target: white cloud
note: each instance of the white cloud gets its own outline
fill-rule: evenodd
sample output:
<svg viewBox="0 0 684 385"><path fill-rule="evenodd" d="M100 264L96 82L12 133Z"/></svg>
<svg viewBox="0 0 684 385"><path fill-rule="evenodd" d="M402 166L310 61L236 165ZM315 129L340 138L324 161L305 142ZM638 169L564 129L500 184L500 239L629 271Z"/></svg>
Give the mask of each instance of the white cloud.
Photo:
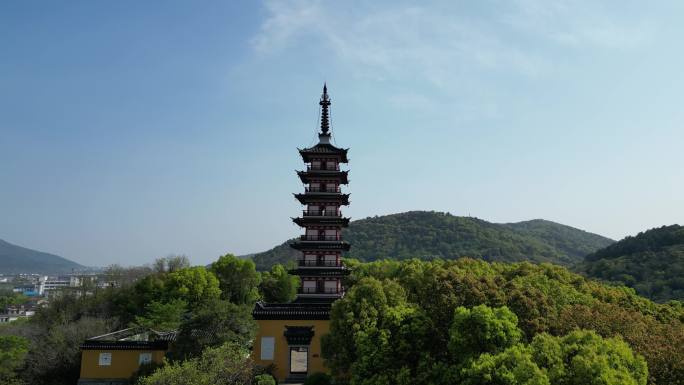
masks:
<svg viewBox="0 0 684 385"><path fill-rule="evenodd" d="M386 81L401 85L392 104L397 106L408 105L428 111L431 104L443 102L434 95L444 95L446 100L457 95L462 105L491 106L482 114L493 115L498 109L488 88L498 87L499 79L536 79L560 75L568 55L559 55L559 50L575 51L585 50L628 49L646 43L653 33L650 24L636 15L616 15L614 9L603 8L590 1L536 0L461 2L416 3L408 5L401 2L378 3L328 2L313 0L265 1L267 16L252 42L255 52L263 58L271 59L310 50L319 61L330 60L327 64L339 67L345 75L372 81ZM433 88L431 93L425 87Z"/></svg>

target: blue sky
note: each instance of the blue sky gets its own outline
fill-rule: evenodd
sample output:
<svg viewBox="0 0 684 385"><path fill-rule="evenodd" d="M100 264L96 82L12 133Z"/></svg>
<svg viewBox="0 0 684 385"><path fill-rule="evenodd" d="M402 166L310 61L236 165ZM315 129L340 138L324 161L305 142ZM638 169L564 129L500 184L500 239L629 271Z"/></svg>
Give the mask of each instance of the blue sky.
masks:
<svg viewBox="0 0 684 385"><path fill-rule="evenodd" d="M141 264L169 254L188 254L195 263L207 263L226 252L241 254L265 250L300 232L289 220L301 209L290 193L302 189L293 171L302 166L295 148L314 144L321 84L327 80L332 98L333 131L337 145L350 148L351 206L344 212L355 219L410 210L439 210L503 223L543 217L617 239L656 226L681 222L684 217L684 112L682 105L684 54L684 2L522 0L418 2L228 1L0 2L0 239L59 254L87 265Z"/></svg>

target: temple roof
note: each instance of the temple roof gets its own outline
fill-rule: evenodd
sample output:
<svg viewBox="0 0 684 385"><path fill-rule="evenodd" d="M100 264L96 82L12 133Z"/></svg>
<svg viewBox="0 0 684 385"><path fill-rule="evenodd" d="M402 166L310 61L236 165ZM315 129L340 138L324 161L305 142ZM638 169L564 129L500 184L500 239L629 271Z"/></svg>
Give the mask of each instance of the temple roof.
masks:
<svg viewBox="0 0 684 385"><path fill-rule="evenodd" d="M330 320L330 314L331 304L329 303L266 303L260 301L256 303L255 307L252 313L254 319L259 320Z"/></svg>
<svg viewBox="0 0 684 385"><path fill-rule="evenodd" d="M310 162L314 158L320 157L322 155L331 156L339 156L340 160L338 161L341 163L348 163L347 153L348 149L339 148L329 143L323 143L319 142L319 143L312 147L301 149L297 149L302 157L304 162Z"/></svg>
<svg viewBox="0 0 684 385"><path fill-rule="evenodd" d="M146 328L138 327L133 327L90 338L80 345L80 348L86 350L99 350L103 349L110 350L167 350L170 342L172 342L176 339L177 331L165 332L161 332Z"/></svg>

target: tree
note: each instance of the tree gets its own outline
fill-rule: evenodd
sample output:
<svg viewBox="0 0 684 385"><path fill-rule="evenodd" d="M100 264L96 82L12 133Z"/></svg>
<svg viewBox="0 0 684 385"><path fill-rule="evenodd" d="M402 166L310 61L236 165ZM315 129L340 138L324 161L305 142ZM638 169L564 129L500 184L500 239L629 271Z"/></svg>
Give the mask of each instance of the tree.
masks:
<svg viewBox="0 0 684 385"><path fill-rule="evenodd" d="M430 366L433 362L426 362L422 353L426 348L427 335L431 332L426 316L407 303L405 292L397 283L389 280L382 281L372 278L362 278L344 298L335 302L332 309L330 333L322 338L322 350L326 363L337 377L350 377L352 384L410 384L416 382L417 366Z"/></svg>
<svg viewBox="0 0 684 385"><path fill-rule="evenodd" d="M74 321L54 324L45 329L33 326L27 331L27 336L30 340L30 354L26 355L25 365L21 372L21 377L29 384L55 385L72 384L76 383L79 377L81 354L79 346L85 339L112 331L111 325L107 320L85 317Z"/></svg>
<svg viewBox="0 0 684 385"><path fill-rule="evenodd" d="M479 305L469 309L460 306L455 310L454 317L450 329L449 349L459 363L463 363L470 359L478 357L481 353L496 353L516 344L522 339L522 333L517 326L517 316L505 307L491 308L485 305Z"/></svg>
<svg viewBox="0 0 684 385"><path fill-rule="evenodd" d="M251 260L238 258L231 254L226 254L220 258L211 265L210 271L214 273L220 282L221 297L235 304L252 304L258 299L258 286L260 282L260 276Z"/></svg>
<svg viewBox="0 0 684 385"><path fill-rule="evenodd" d="M194 309L202 305L203 303L210 302L220 297L221 291L217 277L210 271L201 266L186 268L166 274L164 281L164 298L167 302L173 299L181 299L185 301L190 309Z"/></svg>
<svg viewBox="0 0 684 385"><path fill-rule="evenodd" d="M16 370L20 368L24 363L25 358L28 352L29 342L26 338L11 335L5 336L0 335L0 384L5 384L18 383Z"/></svg>
<svg viewBox="0 0 684 385"><path fill-rule="evenodd" d="M248 348L256 332L256 324L251 315L252 306L246 305L237 305L224 300L215 299L202 305L193 311L191 318L181 324L178 337L174 345L173 357L181 359L198 356L206 347L216 347L226 343L243 348Z"/></svg>
<svg viewBox="0 0 684 385"><path fill-rule="evenodd" d="M297 290L300 284L300 280L298 276L289 274L285 268L281 264L277 264L272 267L270 272L265 272L261 274L261 282L259 286L262 298L267 302L284 303L289 302L296 298Z"/></svg>
<svg viewBox="0 0 684 385"><path fill-rule="evenodd" d="M4 311L5 307L16 305L22 305L28 301L28 297L20 293L15 293L10 290L0 290L0 311Z"/></svg>
<svg viewBox="0 0 684 385"><path fill-rule="evenodd" d="M604 339L593 331L577 330L563 337L554 337L547 334L536 335L531 344L534 360L540 367L545 368L552 383L557 384L616 385L646 385L648 376L647 365L643 357L634 354L628 345L619 338L612 338Z"/></svg>
<svg viewBox="0 0 684 385"><path fill-rule="evenodd" d="M172 255L165 257L156 259L153 265L153 269L157 274L168 273L174 272L183 269L191 267L190 261L188 257L184 255Z"/></svg>
<svg viewBox="0 0 684 385"><path fill-rule="evenodd" d="M530 349L522 345L514 345L497 354L484 353L472 362L460 374L461 380L460 384L467 385L550 385L551 383L543 370L541 370L533 360Z"/></svg>
<svg viewBox="0 0 684 385"><path fill-rule="evenodd" d="M178 329L187 310L187 303L181 299L173 299L168 302L164 303L163 302L153 301L146 305L145 309L146 309L145 315L141 316L136 316L135 324L159 331L170 331Z"/></svg>
<svg viewBox="0 0 684 385"><path fill-rule="evenodd" d="M226 385L241 385L250 384L252 380L253 363L248 358L248 351L241 347L231 344L226 344L219 347L206 349L200 357L168 364L162 367L149 376L139 379L137 385L215 385L219 384Z"/></svg>

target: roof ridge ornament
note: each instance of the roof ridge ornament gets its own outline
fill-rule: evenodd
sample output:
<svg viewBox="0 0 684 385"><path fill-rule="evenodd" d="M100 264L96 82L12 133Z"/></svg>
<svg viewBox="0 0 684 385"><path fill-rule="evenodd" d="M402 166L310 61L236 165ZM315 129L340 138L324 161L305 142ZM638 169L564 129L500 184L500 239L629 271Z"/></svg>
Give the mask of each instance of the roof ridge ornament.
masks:
<svg viewBox="0 0 684 385"><path fill-rule="evenodd" d="M319 104L322 108L321 117L321 132L318 136L330 136L329 129L330 129L329 114L329 107L331 103L329 96L327 92L327 83L324 83L323 92Z"/></svg>

